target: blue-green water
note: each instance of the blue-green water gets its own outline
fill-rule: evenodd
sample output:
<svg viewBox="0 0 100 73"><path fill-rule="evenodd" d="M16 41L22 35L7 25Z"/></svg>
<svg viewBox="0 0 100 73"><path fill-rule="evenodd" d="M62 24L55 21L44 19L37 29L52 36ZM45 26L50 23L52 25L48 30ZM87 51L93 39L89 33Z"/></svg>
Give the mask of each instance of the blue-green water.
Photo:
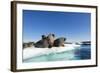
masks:
<svg viewBox="0 0 100 73"><path fill-rule="evenodd" d="M90 59L91 57L91 49L90 45L81 45L81 47L77 48L76 48L73 50L66 51L59 53L52 53L38 56L30 58L23 60L23 62L28 62L26 63L31 62L41 62L54 61L60 61L73 60L79 60Z"/></svg>

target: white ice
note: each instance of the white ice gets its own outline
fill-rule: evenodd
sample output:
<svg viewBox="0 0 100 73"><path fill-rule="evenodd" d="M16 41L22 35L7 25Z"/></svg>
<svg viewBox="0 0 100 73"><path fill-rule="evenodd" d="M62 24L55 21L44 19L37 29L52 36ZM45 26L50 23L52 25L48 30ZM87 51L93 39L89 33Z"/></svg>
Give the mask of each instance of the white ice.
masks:
<svg viewBox="0 0 100 73"><path fill-rule="evenodd" d="M80 47L80 45L72 44L65 44L65 46L63 47L59 47L45 48L39 48L31 47L23 49L23 59L27 59L32 57L41 55L53 53L57 53L67 51L72 50L78 47Z"/></svg>

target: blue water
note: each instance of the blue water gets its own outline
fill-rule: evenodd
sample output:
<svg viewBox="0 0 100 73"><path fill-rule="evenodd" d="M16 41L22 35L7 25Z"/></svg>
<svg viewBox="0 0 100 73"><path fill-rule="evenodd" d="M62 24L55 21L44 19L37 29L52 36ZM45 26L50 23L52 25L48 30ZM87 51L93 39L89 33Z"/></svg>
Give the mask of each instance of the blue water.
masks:
<svg viewBox="0 0 100 73"><path fill-rule="evenodd" d="M91 49L90 45L81 45L81 47L77 48L73 49L75 50L66 51L59 53L51 53L46 55L42 55L34 57L27 59L23 60L23 62L42 62L55 61L61 61L74 60L80 60L91 59Z"/></svg>

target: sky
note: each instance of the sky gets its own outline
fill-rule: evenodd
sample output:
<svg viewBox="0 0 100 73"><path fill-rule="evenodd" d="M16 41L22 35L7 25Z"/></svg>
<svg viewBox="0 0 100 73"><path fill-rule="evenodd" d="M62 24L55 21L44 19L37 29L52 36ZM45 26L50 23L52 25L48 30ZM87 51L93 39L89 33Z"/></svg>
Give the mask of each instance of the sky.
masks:
<svg viewBox="0 0 100 73"><path fill-rule="evenodd" d="M56 34L55 35L56 38L61 37L66 37L67 39L66 41L72 42L76 42L87 41L91 39L91 14L89 13L84 13L80 12L82 13L76 12L64 12L48 11L43 11L27 10L23 10L23 35L22 39L23 37L23 42L26 42L35 41L35 42L41 39L41 35L48 35L50 33Z"/></svg>

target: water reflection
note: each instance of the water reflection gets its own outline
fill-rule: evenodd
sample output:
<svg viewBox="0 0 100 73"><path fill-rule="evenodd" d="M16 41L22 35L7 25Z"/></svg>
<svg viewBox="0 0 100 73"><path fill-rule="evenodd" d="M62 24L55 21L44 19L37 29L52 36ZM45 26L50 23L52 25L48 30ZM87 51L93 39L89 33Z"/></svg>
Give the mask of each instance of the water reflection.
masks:
<svg viewBox="0 0 100 73"><path fill-rule="evenodd" d="M89 45L81 45L80 49L75 50L75 57L81 59L91 59L91 46Z"/></svg>

